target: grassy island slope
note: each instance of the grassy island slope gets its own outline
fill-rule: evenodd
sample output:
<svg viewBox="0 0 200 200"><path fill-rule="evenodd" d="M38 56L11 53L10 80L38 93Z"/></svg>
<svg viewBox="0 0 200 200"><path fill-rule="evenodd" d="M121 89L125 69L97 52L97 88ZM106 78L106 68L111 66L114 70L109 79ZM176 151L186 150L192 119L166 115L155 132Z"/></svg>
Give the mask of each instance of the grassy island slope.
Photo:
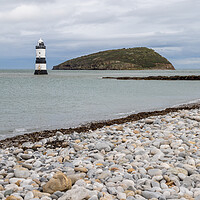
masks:
<svg viewBox="0 0 200 200"><path fill-rule="evenodd" d="M152 49L151 49L144 47L136 47L138 48L134 48L110 50L100 52L84 56L69 60L65 62L53 67L53 70L152 70L156 69L165 70L174 70L173 66L167 59L163 57Z"/></svg>

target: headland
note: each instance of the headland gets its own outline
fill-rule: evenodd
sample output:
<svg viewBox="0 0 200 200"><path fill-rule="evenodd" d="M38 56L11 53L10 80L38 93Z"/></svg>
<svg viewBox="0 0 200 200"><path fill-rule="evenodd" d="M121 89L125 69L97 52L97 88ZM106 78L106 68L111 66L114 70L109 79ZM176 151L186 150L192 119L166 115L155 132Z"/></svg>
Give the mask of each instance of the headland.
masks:
<svg viewBox="0 0 200 200"><path fill-rule="evenodd" d="M173 65L165 58L153 50L145 47L138 47L136 48L120 49L110 50L99 52L69 60L53 67L53 70L173 70L175 69Z"/></svg>

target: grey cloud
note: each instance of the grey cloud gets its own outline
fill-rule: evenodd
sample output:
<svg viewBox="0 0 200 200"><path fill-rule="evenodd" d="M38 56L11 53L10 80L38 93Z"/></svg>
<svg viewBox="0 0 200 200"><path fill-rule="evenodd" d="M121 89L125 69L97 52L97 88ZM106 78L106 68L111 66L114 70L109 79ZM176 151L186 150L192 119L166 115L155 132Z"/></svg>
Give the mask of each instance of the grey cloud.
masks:
<svg viewBox="0 0 200 200"><path fill-rule="evenodd" d="M1 5L0 10L0 22L1 26L0 33L0 45L8 44L4 50L0 49L0 58L7 56L8 51L14 58L26 56L29 57L34 56L34 46L40 36L48 43L48 55L55 58L58 57L62 59L70 58L100 50L116 48L140 46L146 46L157 49L163 55L174 61L179 60L190 60L198 56L199 52L200 38L199 40L200 24L199 20L200 16L199 10L200 4L197 0L170 0L166 1L154 0L122 0L118 1L114 0L46 0L41 1L37 0L8 0L0 0ZM182 62L177 62L177 67L181 67Z"/></svg>

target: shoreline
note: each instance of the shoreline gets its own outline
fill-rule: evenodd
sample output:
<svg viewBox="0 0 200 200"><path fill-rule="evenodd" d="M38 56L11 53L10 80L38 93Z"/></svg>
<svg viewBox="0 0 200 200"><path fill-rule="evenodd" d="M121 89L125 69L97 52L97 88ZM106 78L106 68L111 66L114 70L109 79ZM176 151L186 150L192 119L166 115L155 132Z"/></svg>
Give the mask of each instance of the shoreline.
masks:
<svg viewBox="0 0 200 200"><path fill-rule="evenodd" d="M107 120L104 120L96 121L81 125L76 127L63 129L65 128L50 130L46 130L35 132L28 133L20 135L18 135L1 140L0 141L0 148L10 147L15 146L13 147L18 147L25 142L32 142L34 143L46 138L48 138L54 136L58 130L64 134L70 134L74 132L80 133L83 132L87 132L96 130L105 126L108 126L116 124L119 125L127 122L131 122L143 119L154 116L160 116L165 115L172 112L176 112L180 110L186 110L199 109L200 107L200 103L189 103L187 104L183 104L178 106L165 108L166 109L152 111L142 112L141 112L134 114L129 115L125 117ZM58 145L58 147L63 145L62 144L58 142L57 144L54 144L54 146Z"/></svg>
<svg viewBox="0 0 200 200"><path fill-rule="evenodd" d="M27 141L20 145L12 146L12 142L17 142L12 138L8 144L13 147L6 146L0 150L0 199L5 200L56 200L65 200L69 199L78 200L143 200L147 199L156 200L166 200L170 199L177 200L200 200L200 129L199 125L200 119L200 104L189 104L157 111L138 113L122 119L111 120L103 123L98 122L79 127L70 130L72 134L66 134L70 131L65 129L58 131L54 130L50 133L54 136L43 138L40 132L37 136L40 141L32 143ZM26 139L23 135L21 140ZM26 135L31 139L30 134ZM108 126L104 126L106 122Z"/></svg>

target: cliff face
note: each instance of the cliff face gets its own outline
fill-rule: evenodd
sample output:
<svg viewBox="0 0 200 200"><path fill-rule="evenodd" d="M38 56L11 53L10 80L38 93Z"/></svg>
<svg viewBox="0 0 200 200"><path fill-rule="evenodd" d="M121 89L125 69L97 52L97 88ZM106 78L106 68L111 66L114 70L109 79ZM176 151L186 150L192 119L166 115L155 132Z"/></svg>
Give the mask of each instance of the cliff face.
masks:
<svg viewBox="0 0 200 200"><path fill-rule="evenodd" d="M65 62L53 67L53 70L151 70L155 69L162 70L173 70L175 69L171 63L168 60L157 53L154 50L143 47L138 47L140 48L119 49L115 50L110 50L96 53L85 56L79 57Z"/></svg>

